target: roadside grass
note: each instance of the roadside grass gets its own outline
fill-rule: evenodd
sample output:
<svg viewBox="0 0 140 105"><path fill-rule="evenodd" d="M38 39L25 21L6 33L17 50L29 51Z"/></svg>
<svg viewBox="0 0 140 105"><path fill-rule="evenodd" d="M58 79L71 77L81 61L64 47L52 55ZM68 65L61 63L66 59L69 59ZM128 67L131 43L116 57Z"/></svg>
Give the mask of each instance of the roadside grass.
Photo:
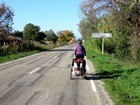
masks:
<svg viewBox="0 0 140 105"><path fill-rule="evenodd" d="M98 75L100 80L101 80L104 82L106 90L107 90L110 95L112 99L115 104L116 105L140 105L140 67L137 65L133 64L123 61L123 62L116 59L113 56L105 54L104 55L95 53L87 52L87 57L93 62L95 70L96 70L96 74L94 75Z"/></svg>
<svg viewBox="0 0 140 105"><path fill-rule="evenodd" d="M22 52L9 55L1 56L0 57L0 63L2 63L13 60L27 56L40 52L39 50L33 50L35 51Z"/></svg>
<svg viewBox="0 0 140 105"><path fill-rule="evenodd" d="M2 56L1 54L0 59L0 63L2 63L14 60L20 58L31 55L37 53L44 51L46 51L50 49L56 48L57 47L66 45L68 43L64 43L60 44L62 43L58 44L52 44L54 43L50 44L42 44L38 42L34 42L35 45L37 50L30 51L20 52L15 53L11 54L4 55Z"/></svg>

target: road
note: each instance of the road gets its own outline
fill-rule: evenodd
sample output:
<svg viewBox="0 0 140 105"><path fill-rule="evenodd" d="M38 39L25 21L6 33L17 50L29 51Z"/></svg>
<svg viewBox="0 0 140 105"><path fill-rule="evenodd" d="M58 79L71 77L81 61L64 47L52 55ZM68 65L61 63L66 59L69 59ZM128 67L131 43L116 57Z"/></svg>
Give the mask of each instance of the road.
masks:
<svg viewBox="0 0 140 105"><path fill-rule="evenodd" d="M87 79L87 80L80 78L80 77L74 80L70 80L70 71L72 59L74 56L74 46L72 45L66 45L68 46L64 46L40 53L32 55L33 56L26 57L10 62L2 64L0 64L0 105L101 105L99 95L97 91L96 90L95 82L93 80ZM88 70L87 73L91 73L93 71Z"/></svg>

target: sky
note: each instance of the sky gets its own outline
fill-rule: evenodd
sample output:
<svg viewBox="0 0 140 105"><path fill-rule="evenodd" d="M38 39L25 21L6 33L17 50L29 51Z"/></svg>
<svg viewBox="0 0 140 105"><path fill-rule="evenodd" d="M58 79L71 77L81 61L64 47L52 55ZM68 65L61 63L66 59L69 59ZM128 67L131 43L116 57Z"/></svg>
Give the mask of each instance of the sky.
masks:
<svg viewBox="0 0 140 105"><path fill-rule="evenodd" d="M14 30L23 31L24 28L26 24L31 23L40 27L41 30L39 31L49 31L51 28L56 34L58 31L67 30L72 30L72 31L76 37L76 39L80 38L81 36L80 32L78 30L78 25L80 21L80 5L82 1L83 0L0 0L1 1L6 3L6 5L11 7L14 12L14 18L13 22L14 22L13 26Z"/></svg>

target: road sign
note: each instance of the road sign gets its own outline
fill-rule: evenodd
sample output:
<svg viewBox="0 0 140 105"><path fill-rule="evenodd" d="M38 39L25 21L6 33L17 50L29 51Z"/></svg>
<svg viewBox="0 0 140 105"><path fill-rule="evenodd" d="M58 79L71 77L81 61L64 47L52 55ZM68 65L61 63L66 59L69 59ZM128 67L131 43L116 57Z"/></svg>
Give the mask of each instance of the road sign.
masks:
<svg viewBox="0 0 140 105"><path fill-rule="evenodd" d="M112 37L112 33L92 33L92 37L95 38L108 38Z"/></svg>
<svg viewBox="0 0 140 105"><path fill-rule="evenodd" d="M92 33L92 37L95 38L102 38L102 56L104 52L104 38L108 38L112 37L112 33Z"/></svg>
<svg viewBox="0 0 140 105"><path fill-rule="evenodd" d="M96 38L100 38L100 33L92 33L92 37Z"/></svg>
<svg viewBox="0 0 140 105"><path fill-rule="evenodd" d="M100 36L105 38L109 38L112 37L112 33L100 33Z"/></svg>

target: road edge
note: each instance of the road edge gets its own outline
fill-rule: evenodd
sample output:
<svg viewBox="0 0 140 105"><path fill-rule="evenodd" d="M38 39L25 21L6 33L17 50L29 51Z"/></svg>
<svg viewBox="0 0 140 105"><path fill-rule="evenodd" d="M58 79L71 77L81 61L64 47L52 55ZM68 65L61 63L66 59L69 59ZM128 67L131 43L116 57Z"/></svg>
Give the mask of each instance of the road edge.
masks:
<svg viewBox="0 0 140 105"><path fill-rule="evenodd" d="M97 90L98 96L96 97L101 98L97 100L100 101L102 102L99 102L99 104L104 105L115 105L111 98L107 92L104 87L104 83L100 80L95 80L94 83L95 81L95 85ZM95 75L95 71L93 63L88 59L87 60L87 64L89 67L90 71L94 73Z"/></svg>

